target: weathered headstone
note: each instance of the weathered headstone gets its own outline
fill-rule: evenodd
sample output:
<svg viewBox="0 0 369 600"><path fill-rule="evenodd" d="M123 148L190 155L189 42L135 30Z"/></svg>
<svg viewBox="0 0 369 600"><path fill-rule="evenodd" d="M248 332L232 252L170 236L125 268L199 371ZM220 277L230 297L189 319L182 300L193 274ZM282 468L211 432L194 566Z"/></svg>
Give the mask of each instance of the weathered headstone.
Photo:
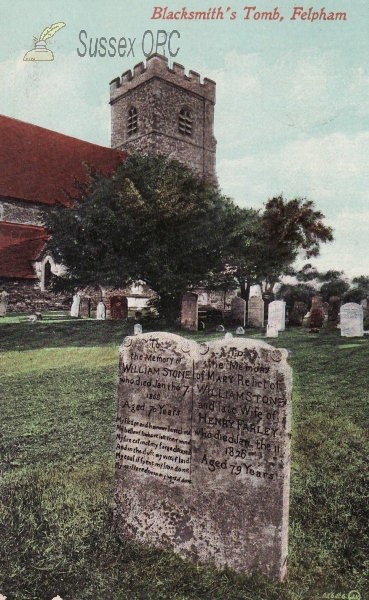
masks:
<svg viewBox="0 0 369 600"><path fill-rule="evenodd" d="M8 294L6 291L2 291L0 295L0 317L4 317L6 316L8 301Z"/></svg>
<svg viewBox="0 0 369 600"><path fill-rule="evenodd" d="M269 303L268 320L268 325L275 328L279 331L285 331L285 323L286 303L282 300L277 300Z"/></svg>
<svg viewBox="0 0 369 600"><path fill-rule="evenodd" d="M82 317L87 317L89 318L91 314L91 301L89 297L81 297L80 301L79 310L79 316Z"/></svg>
<svg viewBox="0 0 369 600"><path fill-rule="evenodd" d="M105 320L106 318L106 308L103 302L99 302L97 305L96 310L96 319L99 320Z"/></svg>
<svg viewBox="0 0 369 600"><path fill-rule="evenodd" d="M230 332L226 332L224 338L227 339L231 339L233 338L233 334Z"/></svg>
<svg viewBox="0 0 369 600"><path fill-rule="evenodd" d="M231 299L231 319L232 323L242 325L240 326L245 326L246 320L246 301L242 298L237 296Z"/></svg>
<svg viewBox="0 0 369 600"><path fill-rule="evenodd" d="M308 307L306 303L302 302L295 301L294 304L293 308L290 314L289 315L288 321L289 325L296 325L301 326L303 322L304 318L308 311Z"/></svg>
<svg viewBox="0 0 369 600"><path fill-rule="evenodd" d="M266 337L271 338L277 338L278 336L278 329L276 326L267 324L266 335Z"/></svg>
<svg viewBox="0 0 369 600"><path fill-rule="evenodd" d="M134 335L137 335L142 334L142 325L138 323L137 322L134 326Z"/></svg>
<svg viewBox="0 0 369 600"><path fill-rule="evenodd" d="M128 318L128 301L126 296L122 295L112 295L109 299L109 305L110 319L115 320L122 320Z"/></svg>
<svg viewBox="0 0 369 600"><path fill-rule="evenodd" d="M286 573L289 494L290 448L291 374L287 361L287 351L275 348L261 341L235 338L228 340L222 339L199 345L174 334L148 333L125 338L120 352L119 367L114 525L117 535L135 542L171 549L194 561L213 561L219 569L227 566L240 572L260 570L270 576L283 579Z"/></svg>
<svg viewBox="0 0 369 600"><path fill-rule="evenodd" d="M252 327L263 327L264 323L264 302L260 296L254 296L249 299L248 306L248 324Z"/></svg>
<svg viewBox="0 0 369 600"><path fill-rule="evenodd" d="M363 337L363 307L358 304L354 303L348 303L341 306L340 315L341 332L341 336L346 337Z"/></svg>
<svg viewBox="0 0 369 600"><path fill-rule="evenodd" d="M80 301L81 299L80 294L76 293L73 297L72 305L70 311L70 316L73 317L79 317L80 311Z"/></svg>
<svg viewBox="0 0 369 600"><path fill-rule="evenodd" d="M197 294L191 293L187 293L182 297L181 320L181 328L187 330L194 331L198 331L198 298Z"/></svg>
<svg viewBox="0 0 369 600"><path fill-rule="evenodd" d="M224 326L220 324L221 325L217 325L215 329L216 332L225 332L225 330Z"/></svg>
<svg viewBox="0 0 369 600"><path fill-rule="evenodd" d="M239 326L240 327L237 327L236 331L236 335L244 335L245 333L245 329L243 327Z"/></svg>

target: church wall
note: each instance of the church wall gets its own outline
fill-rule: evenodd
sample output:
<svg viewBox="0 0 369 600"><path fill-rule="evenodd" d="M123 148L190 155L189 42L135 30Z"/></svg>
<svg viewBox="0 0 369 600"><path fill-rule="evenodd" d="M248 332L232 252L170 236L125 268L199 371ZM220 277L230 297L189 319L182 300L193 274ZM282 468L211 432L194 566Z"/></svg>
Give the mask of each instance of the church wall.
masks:
<svg viewBox="0 0 369 600"><path fill-rule="evenodd" d="M56 293L48 291L41 291L40 286L40 282L36 280L12 279L0 278L0 292L5 290L8 294L8 302L7 313L21 313L31 314L37 312L46 312L56 310L65 310L69 311L72 303L72 293Z"/></svg>

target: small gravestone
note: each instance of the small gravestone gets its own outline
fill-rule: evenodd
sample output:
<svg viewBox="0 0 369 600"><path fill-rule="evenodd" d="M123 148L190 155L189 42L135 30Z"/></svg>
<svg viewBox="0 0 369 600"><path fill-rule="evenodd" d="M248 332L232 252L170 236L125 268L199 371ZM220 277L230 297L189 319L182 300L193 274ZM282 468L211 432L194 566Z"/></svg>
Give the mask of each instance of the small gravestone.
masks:
<svg viewBox="0 0 369 600"><path fill-rule="evenodd" d="M138 323L134 325L134 335L137 335L142 334L142 325Z"/></svg>
<svg viewBox="0 0 369 600"><path fill-rule="evenodd" d="M109 299L109 305L110 319L115 320L122 320L128 318L128 301L126 296L122 295L112 295Z"/></svg>
<svg viewBox="0 0 369 600"><path fill-rule="evenodd" d="M81 298L80 294L76 293L73 297L72 305L70 311L70 316L73 317L79 317L80 311L80 302Z"/></svg>
<svg viewBox="0 0 369 600"><path fill-rule="evenodd" d="M238 296L231 299L231 319L232 323L242 325L240 326L245 326L246 320L246 301Z"/></svg>
<svg viewBox="0 0 369 600"><path fill-rule="evenodd" d="M254 327L263 327L264 323L264 302L260 296L254 296L249 299L248 306L248 322L249 326Z"/></svg>
<svg viewBox="0 0 369 600"><path fill-rule="evenodd" d="M278 336L278 329L276 326L267 324L266 335L266 337L271 338L277 338Z"/></svg>
<svg viewBox="0 0 369 600"><path fill-rule="evenodd" d="M269 304L268 319L268 323L271 327L275 328L279 331L285 331L285 323L286 303L282 300L273 301Z"/></svg>
<svg viewBox="0 0 369 600"><path fill-rule="evenodd" d="M247 573L258 570L274 578L282 579L286 576L289 493L291 393L291 371L287 363L287 351L275 348L261 341L245 339L222 339L200 344L169 333L148 333L126 338L121 346L119 361L114 522L115 531L121 537L135 542L173 550L192 561L213 562L219 568L228 568Z"/></svg>
<svg viewBox="0 0 369 600"><path fill-rule="evenodd" d="M6 291L2 291L0 295L0 317L5 317L6 315L8 303L8 294Z"/></svg>
<svg viewBox="0 0 369 600"><path fill-rule="evenodd" d="M220 332L225 332L225 329L223 325L217 325L215 329L215 331L219 333Z"/></svg>
<svg viewBox="0 0 369 600"><path fill-rule="evenodd" d="M89 318L91 313L91 299L88 297L81 297L80 301L79 310L79 316L81 317L85 317Z"/></svg>
<svg viewBox="0 0 369 600"><path fill-rule="evenodd" d="M309 323L310 332L314 333L318 333L323 326L324 322L324 312L322 307L318 308L313 308L311 309L308 323Z"/></svg>
<svg viewBox="0 0 369 600"><path fill-rule="evenodd" d="M231 339L233 338L233 334L230 332L226 332L224 338L227 339Z"/></svg>
<svg viewBox="0 0 369 600"><path fill-rule="evenodd" d="M244 335L245 333L245 329L242 327L238 327L236 330L236 335Z"/></svg>
<svg viewBox="0 0 369 600"><path fill-rule="evenodd" d="M363 307L358 304L354 303L348 303L341 306L340 315L341 332L341 336L346 337L363 337Z"/></svg>
<svg viewBox="0 0 369 600"><path fill-rule="evenodd" d="M99 320L106 320L106 308L103 302L99 302L97 305L96 310L96 319Z"/></svg>
<svg viewBox="0 0 369 600"><path fill-rule="evenodd" d="M182 297L181 318L181 328L186 330L193 331L198 331L198 298L197 294L191 293L187 293Z"/></svg>
<svg viewBox="0 0 369 600"><path fill-rule="evenodd" d="M297 300L294 304L293 308L288 318L288 324L290 325L294 325L301 326L303 323L304 318L308 311L308 307L306 303L302 302L297 302Z"/></svg>

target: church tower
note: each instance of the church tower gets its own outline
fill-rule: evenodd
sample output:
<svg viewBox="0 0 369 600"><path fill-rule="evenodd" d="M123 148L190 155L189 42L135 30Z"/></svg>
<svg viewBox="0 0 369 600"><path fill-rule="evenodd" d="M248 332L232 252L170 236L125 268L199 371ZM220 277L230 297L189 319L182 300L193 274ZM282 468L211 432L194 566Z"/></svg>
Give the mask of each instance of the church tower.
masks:
<svg viewBox="0 0 369 600"><path fill-rule="evenodd" d="M111 125L111 146L116 149L147 154L160 154L169 156L187 166L207 180L216 183L215 163L216 141L213 133L215 94L215 82L206 78L200 84L200 75L192 71L185 75L184 67L176 63L169 69L167 57L155 54L147 59L146 66L142 62L134 67L133 72L127 71L110 83Z"/></svg>

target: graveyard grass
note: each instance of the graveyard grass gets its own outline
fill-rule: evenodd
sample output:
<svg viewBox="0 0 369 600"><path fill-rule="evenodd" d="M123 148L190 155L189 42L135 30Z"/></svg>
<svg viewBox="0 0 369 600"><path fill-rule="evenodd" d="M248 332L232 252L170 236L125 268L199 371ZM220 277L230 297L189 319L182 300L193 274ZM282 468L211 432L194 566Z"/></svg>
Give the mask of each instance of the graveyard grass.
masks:
<svg viewBox="0 0 369 600"><path fill-rule="evenodd" d="M49 600L58 594L65 600L289 600L335 597L346 598L351 590L359 590L362 600L369 598L369 463L368 459L369 395L367 380L369 356L369 340L365 338L341 338L338 331L323 330L319 335L308 334L306 329L294 328L269 341L272 345L289 348L294 377L289 559L288 582L276 583L257 573L250 577L204 565L192 565L171 552L126 544L116 539L111 531L114 469L114 427L118 348L124 336L133 331L133 324L113 321L72 320L61 315L47 315L42 322L30 323L22 316L7 317L0 322L1 449L0 552L0 592L10 600ZM223 336L215 333L198 332L187 336L198 341ZM253 330L247 336L262 339L261 331Z"/></svg>

